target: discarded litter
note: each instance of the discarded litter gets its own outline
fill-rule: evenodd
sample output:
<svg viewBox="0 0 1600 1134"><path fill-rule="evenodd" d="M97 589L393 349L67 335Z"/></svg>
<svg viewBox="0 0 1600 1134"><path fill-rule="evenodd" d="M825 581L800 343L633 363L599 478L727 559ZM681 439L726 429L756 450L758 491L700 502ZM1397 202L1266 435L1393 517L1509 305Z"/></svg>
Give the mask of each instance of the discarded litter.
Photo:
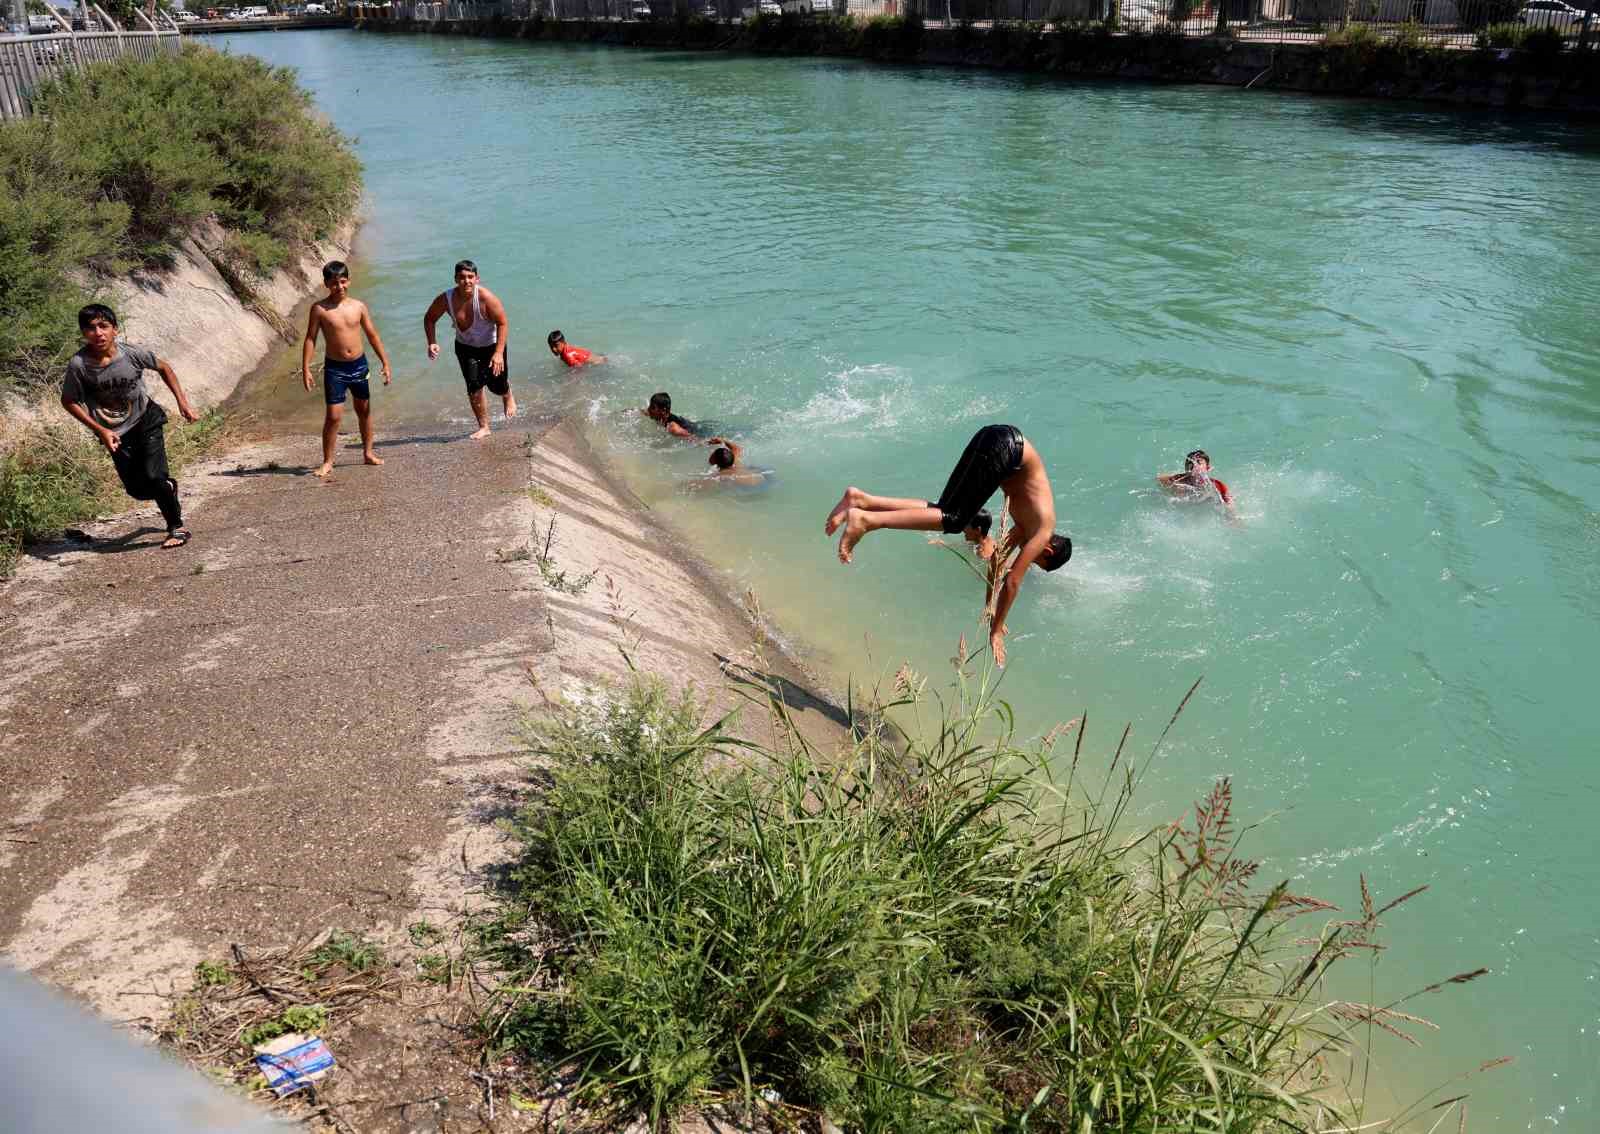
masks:
<svg viewBox="0 0 1600 1134"><path fill-rule="evenodd" d="M336 1063L323 1038L290 1033L255 1046L255 1061L265 1077L267 1086L280 1098L299 1090L324 1077Z"/></svg>

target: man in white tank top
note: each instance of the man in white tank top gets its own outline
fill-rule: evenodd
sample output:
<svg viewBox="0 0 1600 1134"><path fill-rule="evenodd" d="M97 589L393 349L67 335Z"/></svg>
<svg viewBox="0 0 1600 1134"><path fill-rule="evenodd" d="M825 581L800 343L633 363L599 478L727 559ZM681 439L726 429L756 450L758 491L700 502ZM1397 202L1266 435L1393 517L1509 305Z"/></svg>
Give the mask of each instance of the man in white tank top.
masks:
<svg viewBox="0 0 1600 1134"><path fill-rule="evenodd" d="M469 259L455 264L455 286L436 297L423 316L429 361L437 358L440 348L435 336L435 326L441 316L450 315L455 333L455 351L478 427L470 436L473 440L486 437L490 431L487 391L502 397L506 418L514 417L517 412L516 401L510 389L506 355L508 323L504 308L498 297L480 284L477 266Z"/></svg>

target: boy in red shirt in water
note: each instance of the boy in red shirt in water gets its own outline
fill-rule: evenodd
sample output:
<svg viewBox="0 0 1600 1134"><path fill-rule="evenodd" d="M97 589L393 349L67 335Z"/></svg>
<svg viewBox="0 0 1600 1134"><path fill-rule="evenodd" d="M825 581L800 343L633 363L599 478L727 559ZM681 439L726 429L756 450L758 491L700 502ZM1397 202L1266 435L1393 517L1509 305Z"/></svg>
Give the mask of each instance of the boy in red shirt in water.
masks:
<svg viewBox="0 0 1600 1134"><path fill-rule="evenodd" d="M1215 499L1222 503L1231 518L1234 514L1234 500L1226 483L1211 475L1211 464L1209 456L1204 450L1196 449L1185 456L1184 473L1158 474L1157 483L1175 496L1199 501Z"/></svg>
<svg viewBox="0 0 1600 1134"><path fill-rule="evenodd" d="M589 363L605 363L605 356L597 356L587 349L571 345L566 342L562 330L553 330L546 338L552 354L558 356L568 368L576 368Z"/></svg>

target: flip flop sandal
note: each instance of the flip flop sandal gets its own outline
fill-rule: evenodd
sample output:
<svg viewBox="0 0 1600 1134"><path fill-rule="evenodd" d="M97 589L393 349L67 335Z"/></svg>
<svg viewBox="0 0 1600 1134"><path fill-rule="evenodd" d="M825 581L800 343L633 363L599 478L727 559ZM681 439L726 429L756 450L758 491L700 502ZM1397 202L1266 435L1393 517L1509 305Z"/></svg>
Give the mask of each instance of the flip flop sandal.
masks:
<svg viewBox="0 0 1600 1134"><path fill-rule="evenodd" d="M192 533L186 528L176 528L168 531L166 539L161 546L165 550L176 549L185 545L192 539Z"/></svg>

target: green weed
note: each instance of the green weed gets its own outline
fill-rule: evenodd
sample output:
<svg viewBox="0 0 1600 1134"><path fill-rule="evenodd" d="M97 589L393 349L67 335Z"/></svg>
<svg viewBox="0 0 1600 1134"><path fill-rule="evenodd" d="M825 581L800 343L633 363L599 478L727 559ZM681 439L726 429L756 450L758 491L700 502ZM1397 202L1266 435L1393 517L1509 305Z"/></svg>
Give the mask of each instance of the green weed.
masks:
<svg viewBox="0 0 1600 1134"><path fill-rule="evenodd" d="M323 968L338 964L353 973L365 972L383 963L382 949L358 933L340 931L333 934L309 955L308 962L315 968Z"/></svg>
<svg viewBox="0 0 1600 1134"><path fill-rule="evenodd" d="M210 960L203 960L195 966L194 975L196 984L203 987L216 986L228 983L232 978L231 971L225 964Z"/></svg>
<svg viewBox="0 0 1600 1134"><path fill-rule="evenodd" d="M1135 763L1121 741L1095 782L1086 782L1080 749L1057 751L1063 727L1029 747L1013 740L1009 708L963 674L949 706L924 703L923 680L902 670L897 696L842 754L824 756L791 729L770 749L737 740L722 721L702 725L700 705L646 681L583 699L528 725L529 746L553 772L553 784L512 823L523 846L511 894L481 937L509 978L486 1019L494 1043L576 1070L580 1096L597 1105L644 1112L656 1129L686 1109L715 1100L752 1102L771 1088L790 1104L862 1131L1301 1130L1327 1101L1313 1071L1356 1030L1403 1022L1394 1005L1325 1011L1321 981L1331 965L1372 942L1380 913L1363 889L1363 915L1307 933L1296 917L1333 908L1276 886L1254 892L1255 865L1238 855L1228 783L1216 784L1185 822L1129 836L1129 805L1150 758Z"/></svg>

